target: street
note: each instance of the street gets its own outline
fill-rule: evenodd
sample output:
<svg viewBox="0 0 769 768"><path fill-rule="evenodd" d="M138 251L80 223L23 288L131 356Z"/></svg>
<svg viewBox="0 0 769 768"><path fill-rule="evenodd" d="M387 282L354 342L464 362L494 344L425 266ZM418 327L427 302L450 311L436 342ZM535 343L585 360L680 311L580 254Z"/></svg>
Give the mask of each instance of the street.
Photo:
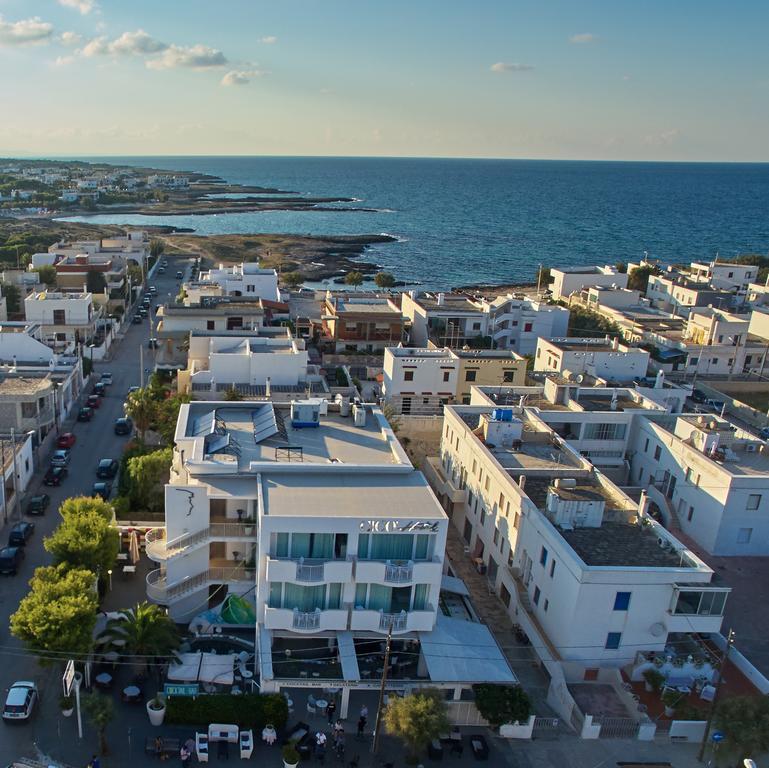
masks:
<svg viewBox="0 0 769 768"><path fill-rule="evenodd" d="M62 721L57 700L62 696L59 666L43 669L35 659L24 652L22 643L12 636L8 627L9 618L28 589L28 582L36 568L50 563L50 555L43 549L43 539L56 528L60 519L57 510L62 500L79 495L90 495L97 465L101 458L119 459L130 437L114 435L113 422L123 414L123 406L129 387L140 384L140 347L143 351L144 368L152 370L155 351L147 348L151 324L146 320L140 325L129 324L124 338L113 345L112 361L94 364L95 374L92 380L97 382L102 372L111 371L113 382L90 423L75 422L77 408L60 428L60 432L73 432L77 439L71 451L68 476L59 488L42 486L42 479L47 467L47 457L41 457L40 466L25 495L25 503L35 493L48 493L52 499L45 516L27 516L18 510L0 533L0 540L4 543L13 522L23 519L35 522L35 533L26 546L26 557L17 576L0 576L0 626L3 663L0 668L0 694L4 703L7 689L17 680L33 680L38 684L41 698L35 714L29 723L18 725L0 724L0 765L7 765L20 755L30 755L30 747L40 734L51 731L55 723ZM155 306L177 296L179 282L175 278L176 269L183 269L188 275L190 260L177 257L168 257L168 269L164 275L157 275L147 283L157 287L157 301L153 302L152 321ZM85 390L89 395L93 387L91 383Z"/></svg>

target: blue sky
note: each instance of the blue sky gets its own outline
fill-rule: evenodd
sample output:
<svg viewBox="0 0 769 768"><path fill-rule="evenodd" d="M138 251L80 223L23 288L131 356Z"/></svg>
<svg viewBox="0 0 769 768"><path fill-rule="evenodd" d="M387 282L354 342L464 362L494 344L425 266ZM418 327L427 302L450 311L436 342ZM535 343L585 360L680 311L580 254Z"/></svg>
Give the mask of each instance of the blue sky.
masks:
<svg viewBox="0 0 769 768"><path fill-rule="evenodd" d="M395 0L385 4L355 0L0 0L0 154L212 154L361 155L769 161L769 2L538 0Z"/></svg>

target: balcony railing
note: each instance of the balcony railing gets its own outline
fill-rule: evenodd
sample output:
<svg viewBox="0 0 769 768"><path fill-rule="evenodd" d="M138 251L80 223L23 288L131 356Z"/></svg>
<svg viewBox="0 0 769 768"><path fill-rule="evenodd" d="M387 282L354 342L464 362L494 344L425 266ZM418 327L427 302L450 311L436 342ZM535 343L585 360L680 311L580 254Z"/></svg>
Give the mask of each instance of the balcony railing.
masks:
<svg viewBox="0 0 769 768"><path fill-rule="evenodd" d="M405 611L398 613L381 613L380 618L380 630L389 630L391 627L393 632L404 631L407 629L408 615Z"/></svg>
<svg viewBox="0 0 769 768"><path fill-rule="evenodd" d="M300 560L296 565L296 582L322 582L324 579L324 563L311 563Z"/></svg>
<svg viewBox="0 0 769 768"><path fill-rule="evenodd" d="M146 578L147 588L147 596L155 602L162 604L170 604L195 591L213 584L235 581L254 581L254 571L243 566L235 567L213 567L170 583L163 569L157 569L148 573Z"/></svg>
<svg viewBox="0 0 769 768"><path fill-rule="evenodd" d="M166 529L161 527L150 530L146 536L146 551L149 558L157 562L162 562L184 554L193 549L208 543L213 539L237 539L244 538L251 539L255 538L253 525L248 526L237 523L211 523L209 527L197 531L187 532L169 541L167 539Z"/></svg>
<svg viewBox="0 0 769 768"><path fill-rule="evenodd" d="M294 611L293 616L293 626L295 629L306 630L314 630L319 628L321 617L321 611L317 608L315 611L309 612L304 612L297 610Z"/></svg>
<svg viewBox="0 0 769 768"><path fill-rule="evenodd" d="M400 584L410 582L413 577L413 569L414 563L410 561L404 565L393 564L389 562L385 564L384 582L389 583Z"/></svg>

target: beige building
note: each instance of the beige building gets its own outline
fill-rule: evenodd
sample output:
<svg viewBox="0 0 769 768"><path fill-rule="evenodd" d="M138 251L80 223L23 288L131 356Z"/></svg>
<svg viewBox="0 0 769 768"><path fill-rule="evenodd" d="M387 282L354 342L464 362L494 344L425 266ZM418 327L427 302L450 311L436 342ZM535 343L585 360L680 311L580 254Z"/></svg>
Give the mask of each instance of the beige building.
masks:
<svg viewBox="0 0 769 768"><path fill-rule="evenodd" d="M19 433L35 432L37 441L41 442L54 426L54 396L55 386L53 380L47 376L38 377L7 374L0 379L0 430L5 431L12 429Z"/></svg>

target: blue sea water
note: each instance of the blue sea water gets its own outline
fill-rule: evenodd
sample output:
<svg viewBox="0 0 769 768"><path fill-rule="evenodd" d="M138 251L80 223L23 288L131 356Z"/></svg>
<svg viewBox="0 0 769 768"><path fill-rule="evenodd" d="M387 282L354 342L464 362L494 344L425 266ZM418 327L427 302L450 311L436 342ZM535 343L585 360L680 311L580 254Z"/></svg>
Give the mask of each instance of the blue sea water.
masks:
<svg viewBox="0 0 769 768"><path fill-rule="evenodd" d="M355 197L356 203L332 206L375 210L278 211L198 216L148 216L114 213L74 219L89 222L140 225L161 224L192 228L199 234L256 233L331 234L389 233L400 242L373 246L363 258L379 263L405 281L418 281L427 288L445 288L470 283L532 281L539 264L571 266L638 259L646 250L651 257L673 262L769 251L769 164L708 164L436 159L256 157L133 157L129 158L98 158L108 162L214 174L229 182L277 188L302 195Z"/></svg>

